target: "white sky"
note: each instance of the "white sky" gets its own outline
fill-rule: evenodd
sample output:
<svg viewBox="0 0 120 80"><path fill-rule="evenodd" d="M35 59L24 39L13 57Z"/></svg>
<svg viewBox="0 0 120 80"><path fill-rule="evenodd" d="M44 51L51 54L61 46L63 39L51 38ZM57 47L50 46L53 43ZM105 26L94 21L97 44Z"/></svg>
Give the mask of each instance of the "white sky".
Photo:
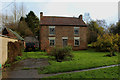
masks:
<svg viewBox="0 0 120 80"><path fill-rule="evenodd" d="M90 13L90 17L95 20L98 19L105 19L108 24L115 23L118 21L118 1L120 0L16 0L17 4L19 4L19 2L24 2L25 7L26 5L27 13L30 11L34 11L35 14L39 17L40 12L42 11L44 15L49 16L64 16L77 17L81 14L84 15L84 13ZM3 5L3 7L7 6L7 5L12 1L14 0L9 0L9 1L9 3L8 2L7 0L3 0L5 1L2 1ZM3 14L4 13L6 12L7 9L7 12L9 12L11 11L9 11L11 7L9 5L9 7L3 10ZM11 13L8 13L9 14Z"/></svg>
<svg viewBox="0 0 120 80"><path fill-rule="evenodd" d="M24 2L22 1L27 2L118 2L120 0L15 0L18 2ZM14 0L0 0L0 1L5 2L10 2Z"/></svg>

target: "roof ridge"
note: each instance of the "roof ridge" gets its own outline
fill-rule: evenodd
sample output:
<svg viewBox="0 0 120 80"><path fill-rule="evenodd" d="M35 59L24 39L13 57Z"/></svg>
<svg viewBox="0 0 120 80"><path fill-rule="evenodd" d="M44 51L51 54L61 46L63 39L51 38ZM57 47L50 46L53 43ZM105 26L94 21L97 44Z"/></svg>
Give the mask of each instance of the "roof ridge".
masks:
<svg viewBox="0 0 120 80"><path fill-rule="evenodd" d="M49 18L74 18L78 19L80 18L74 17L69 17L57 16L44 16L42 17Z"/></svg>
<svg viewBox="0 0 120 80"><path fill-rule="evenodd" d="M86 25L82 19L80 18L72 17L68 17L54 16L43 16L41 20L40 21L40 25L69 25L67 26L72 25L85 26L86 26Z"/></svg>

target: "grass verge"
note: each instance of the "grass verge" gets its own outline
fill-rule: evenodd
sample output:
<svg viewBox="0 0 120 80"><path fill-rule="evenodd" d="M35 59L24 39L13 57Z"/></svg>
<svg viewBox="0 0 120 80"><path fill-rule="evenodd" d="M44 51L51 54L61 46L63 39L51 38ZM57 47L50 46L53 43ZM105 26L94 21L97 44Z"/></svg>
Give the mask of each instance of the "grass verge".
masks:
<svg viewBox="0 0 120 80"><path fill-rule="evenodd" d="M61 79L70 78L118 78L119 76L118 66L114 67L112 67L100 69L87 71L80 72L68 73L63 74L49 77L46 78L57 78Z"/></svg>
<svg viewBox="0 0 120 80"><path fill-rule="evenodd" d="M39 52L23 52L22 57L22 59L33 58L48 58L47 53L45 52L41 52L37 51Z"/></svg>

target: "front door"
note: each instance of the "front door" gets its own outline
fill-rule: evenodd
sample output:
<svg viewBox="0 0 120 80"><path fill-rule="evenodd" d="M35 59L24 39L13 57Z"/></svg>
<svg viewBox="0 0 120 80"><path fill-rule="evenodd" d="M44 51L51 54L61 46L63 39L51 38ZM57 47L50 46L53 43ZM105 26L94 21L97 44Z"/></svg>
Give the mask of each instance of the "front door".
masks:
<svg viewBox="0 0 120 80"><path fill-rule="evenodd" d="M67 39L63 39L63 47L67 46Z"/></svg>

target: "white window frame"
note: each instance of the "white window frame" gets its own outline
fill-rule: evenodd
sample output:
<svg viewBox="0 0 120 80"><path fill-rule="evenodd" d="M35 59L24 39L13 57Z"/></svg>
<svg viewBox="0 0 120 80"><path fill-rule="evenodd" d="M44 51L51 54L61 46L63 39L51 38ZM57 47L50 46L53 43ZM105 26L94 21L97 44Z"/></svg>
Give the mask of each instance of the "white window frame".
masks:
<svg viewBox="0 0 120 80"><path fill-rule="evenodd" d="M74 35L79 35L79 28L81 27L74 27ZM75 34L75 29L78 29L78 34Z"/></svg>
<svg viewBox="0 0 120 80"><path fill-rule="evenodd" d="M54 45L53 46L55 46L55 37L49 37L49 46L51 46L53 45L50 45L50 40L54 40Z"/></svg>
<svg viewBox="0 0 120 80"><path fill-rule="evenodd" d="M62 39L68 39L68 37L62 37Z"/></svg>
<svg viewBox="0 0 120 80"><path fill-rule="evenodd" d="M74 37L74 46L79 46L80 44L80 37ZM75 44L75 40L79 40L79 45L77 45Z"/></svg>
<svg viewBox="0 0 120 80"><path fill-rule="evenodd" d="M55 26L49 26L49 35L55 35L55 31L54 32L54 34L50 34L50 28L54 28L54 30L55 30Z"/></svg>

